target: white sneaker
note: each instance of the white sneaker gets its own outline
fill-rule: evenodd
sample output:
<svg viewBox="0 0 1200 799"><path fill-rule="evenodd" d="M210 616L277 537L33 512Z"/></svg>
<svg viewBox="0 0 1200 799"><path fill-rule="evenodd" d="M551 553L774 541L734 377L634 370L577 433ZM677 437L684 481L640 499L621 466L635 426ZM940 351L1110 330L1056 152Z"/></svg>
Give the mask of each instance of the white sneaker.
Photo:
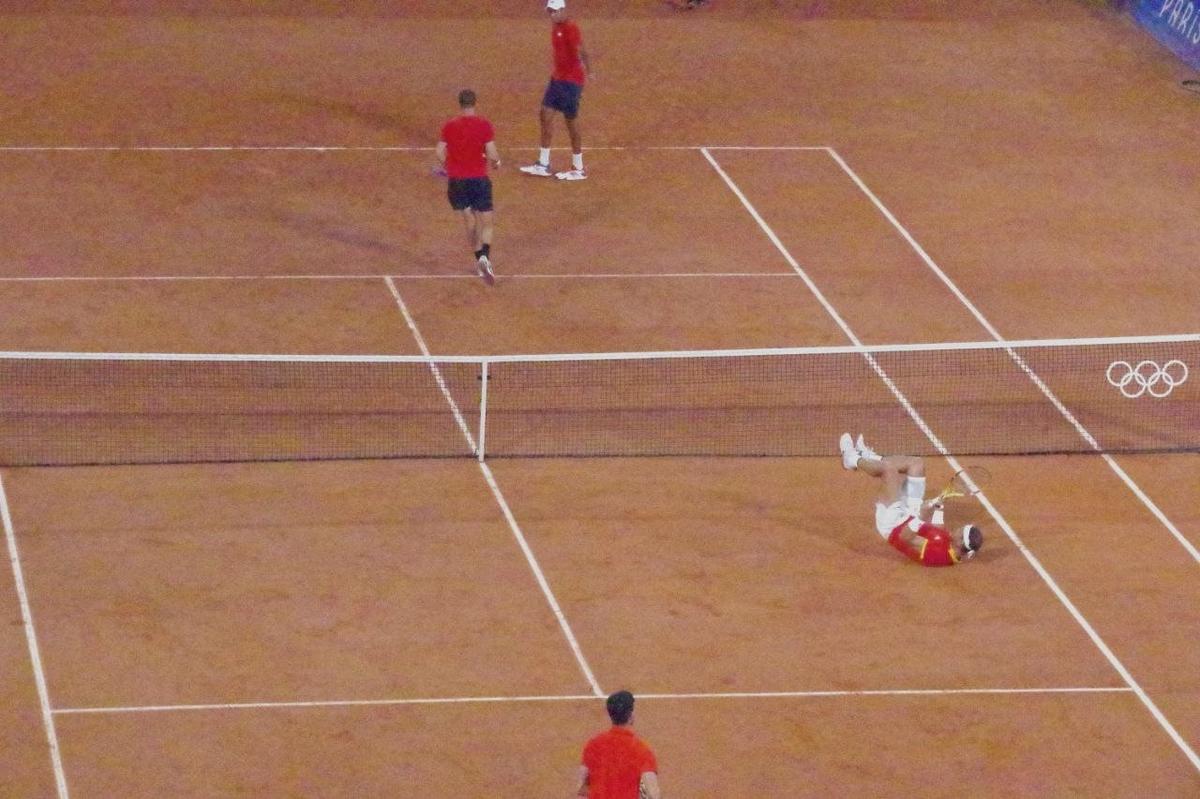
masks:
<svg viewBox="0 0 1200 799"><path fill-rule="evenodd" d="M553 175L548 165L542 164L540 162L527 166L520 167L520 172L534 176L549 177Z"/></svg>
<svg viewBox="0 0 1200 799"><path fill-rule="evenodd" d="M843 433L839 439L839 448L841 452L843 460L843 465L846 470L856 470L859 457L859 453L855 450L853 441L849 433Z"/></svg>
<svg viewBox="0 0 1200 799"><path fill-rule="evenodd" d="M860 433L853 445L860 457L876 460L880 459L877 453L865 443L863 435Z"/></svg>
<svg viewBox="0 0 1200 799"><path fill-rule="evenodd" d="M575 181L587 180L586 169L572 169L570 170L556 173L554 176L560 180Z"/></svg>
<svg viewBox="0 0 1200 799"><path fill-rule="evenodd" d="M485 282L489 286L494 285L495 277L489 258L486 256L480 256L477 262L477 273Z"/></svg>

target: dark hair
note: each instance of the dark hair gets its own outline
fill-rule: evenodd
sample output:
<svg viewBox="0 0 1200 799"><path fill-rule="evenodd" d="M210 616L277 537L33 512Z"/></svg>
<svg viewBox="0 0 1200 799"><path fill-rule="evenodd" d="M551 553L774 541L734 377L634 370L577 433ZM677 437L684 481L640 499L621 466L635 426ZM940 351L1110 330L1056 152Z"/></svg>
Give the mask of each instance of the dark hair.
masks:
<svg viewBox="0 0 1200 799"><path fill-rule="evenodd" d="M472 107L476 105L477 98L475 92L470 89L463 89L458 95L458 102L461 108L465 108Z"/></svg>
<svg viewBox="0 0 1200 799"><path fill-rule="evenodd" d="M623 690L610 695L607 700L607 712L614 725L623 725L628 723L633 711L634 703L634 697L631 692Z"/></svg>

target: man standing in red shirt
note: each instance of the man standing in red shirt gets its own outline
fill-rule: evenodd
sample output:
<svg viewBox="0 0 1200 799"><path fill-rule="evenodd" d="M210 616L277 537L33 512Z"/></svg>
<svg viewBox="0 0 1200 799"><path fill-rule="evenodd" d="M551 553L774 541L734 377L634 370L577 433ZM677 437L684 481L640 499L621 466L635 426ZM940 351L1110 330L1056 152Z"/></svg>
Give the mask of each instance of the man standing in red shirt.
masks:
<svg viewBox="0 0 1200 799"><path fill-rule="evenodd" d="M648 745L636 736L631 728L634 697L629 691L618 691L607 698L607 711L613 725L608 731L596 735L587 742L583 751L577 795L591 799L661 799L661 791L658 783L656 758Z"/></svg>
<svg viewBox="0 0 1200 799"><path fill-rule="evenodd" d="M943 526L944 518L942 505L939 500L924 501L926 482L923 458L899 455L879 456L864 442L862 434L854 441L847 432L838 439L845 469L862 471L881 480L881 488L875 504L876 530L892 547L924 566L945 566L954 565L973 558L983 544L982 530L975 525L963 525L955 536Z"/></svg>
<svg viewBox="0 0 1200 799"><path fill-rule="evenodd" d="M448 199L453 210L461 212L465 221L468 240L475 256L478 274L490 285L494 284L494 274L490 258L490 248L493 232L493 209L492 186L488 173L487 162L489 158L497 169L502 163L494 141L494 129L489 121L475 112L477 97L471 89L463 89L458 96L461 114L445 123L436 150L438 159L448 178Z"/></svg>
<svg viewBox="0 0 1200 799"><path fill-rule="evenodd" d="M591 72L589 57L583 46L582 34L578 25L567 17L565 0L547 0L546 8L552 22L552 43L554 63L552 75L544 95L540 112L540 149L537 163L520 168L523 173L544 177L554 176L561 180L578 181L587 177L583 162L581 138L577 121L582 90L588 76ZM553 173L550 169L551 126L554 112L562 113L570 136L572 151L572 166L570 170Z"/></svg>

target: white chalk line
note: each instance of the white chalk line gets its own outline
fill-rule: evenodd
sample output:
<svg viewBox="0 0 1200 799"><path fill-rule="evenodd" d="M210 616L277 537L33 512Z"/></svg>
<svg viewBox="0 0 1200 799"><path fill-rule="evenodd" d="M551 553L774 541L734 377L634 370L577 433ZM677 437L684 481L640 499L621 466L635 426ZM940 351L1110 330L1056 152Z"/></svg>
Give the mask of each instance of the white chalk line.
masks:
<svg viewBox="0 0 1200 799"><path fill-rule="evenodd" d="M43 665L35 629L32 611L19 554L11 513L2 480L0 480L0 518L2 522L28 650L54 777L58 799L68 799L69 793Z"/></svg>
<svg viewBox="0 0 1200 799"><path fill-rule="evenodd" d="M258 710L425 705L452 705L595 701L604 697L596 694L569 694L565 695L542 695L438 697L377 699L212 703L60 708L53 711L57 715L115 714L198 711ZM637 700L793 699L845 697L921 697L991 695L1075 695L1132 693L1129 687L1110 687L979 688L949 689L887 689L742 692L637 693Z"/></svg>
<svg viewBox="0 0 1200 799"><path fill-rule="evenodd" d="M434 146L422 145L172 145L0 145L0 152L144 152L191 153L274 152L336 153L349 152L427 153L435 150ZM599 145L584 147L583 151L696 151L704 149L712 150L779 151L828 151L830 146L761 145L668 145L646 146ZM505 146L501 151L536 151L541 148L531 146ZM554 151L570 151L565 147L556 147Z"/></svg>
<svg viewBox="0 0 1200 799"><path fill-rule="evenodd" d="M375 281L389 279L402 281L421 280L477 280L477 276L465 274L272 274L248 275L160 275L138 276L0 276L0 283L110 282L265 281L279 280L308 281ZM678 272L656 273L520 273L503 275L503 280L583 280L666 279L795 278L793 272L772 271L768 272Z"/></svg>

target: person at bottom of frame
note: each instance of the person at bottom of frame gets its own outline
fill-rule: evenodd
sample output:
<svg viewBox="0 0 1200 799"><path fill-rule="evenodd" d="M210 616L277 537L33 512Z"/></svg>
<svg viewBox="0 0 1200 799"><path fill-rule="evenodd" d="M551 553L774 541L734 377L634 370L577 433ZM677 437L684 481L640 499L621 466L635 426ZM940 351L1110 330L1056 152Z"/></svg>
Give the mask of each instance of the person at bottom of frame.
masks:
<svg viewBox="0 0 1200 799"><path fill-rule="evenodd" d="M866 444L861 433L855 441L848 433L843 433L839 440L844 469L860 471L881 480L881 487L875 502L875 522L877 531L888 543L911 559L926 566L946 566L959 564L974 557L983 545L982 531L976 525L964 525L953 535L944 525L944 508L939 500L924 501L926 483L924 461L920 457L901 455L880 456Z"/></svg>
<svg viewBox="0 0 1200 799"><path fill-rule="evenodd" d="M631 727L635 698L629 691L618 691L607 698L606 706L612 725L610 729L591 738L584 747L576 795L593 799L661 799L662 794L657 777L657 761L651 748L634 733Z"/></svg>
<svg viewBox="0 0 1200 799"><path fill-rule="evenodd" d="M476 113L477 94L469 89L463 89L457 97L461 113L444 124L436 149L437 159L448 177L447 196L452 209L462 214L466 227L467 238L476 260L477 273L491 286L495 278L491 258L491 246L494 222L492 183L488 175L488 160L497 168L502 164L494 139L494 128L487 119Z"/></svg>

